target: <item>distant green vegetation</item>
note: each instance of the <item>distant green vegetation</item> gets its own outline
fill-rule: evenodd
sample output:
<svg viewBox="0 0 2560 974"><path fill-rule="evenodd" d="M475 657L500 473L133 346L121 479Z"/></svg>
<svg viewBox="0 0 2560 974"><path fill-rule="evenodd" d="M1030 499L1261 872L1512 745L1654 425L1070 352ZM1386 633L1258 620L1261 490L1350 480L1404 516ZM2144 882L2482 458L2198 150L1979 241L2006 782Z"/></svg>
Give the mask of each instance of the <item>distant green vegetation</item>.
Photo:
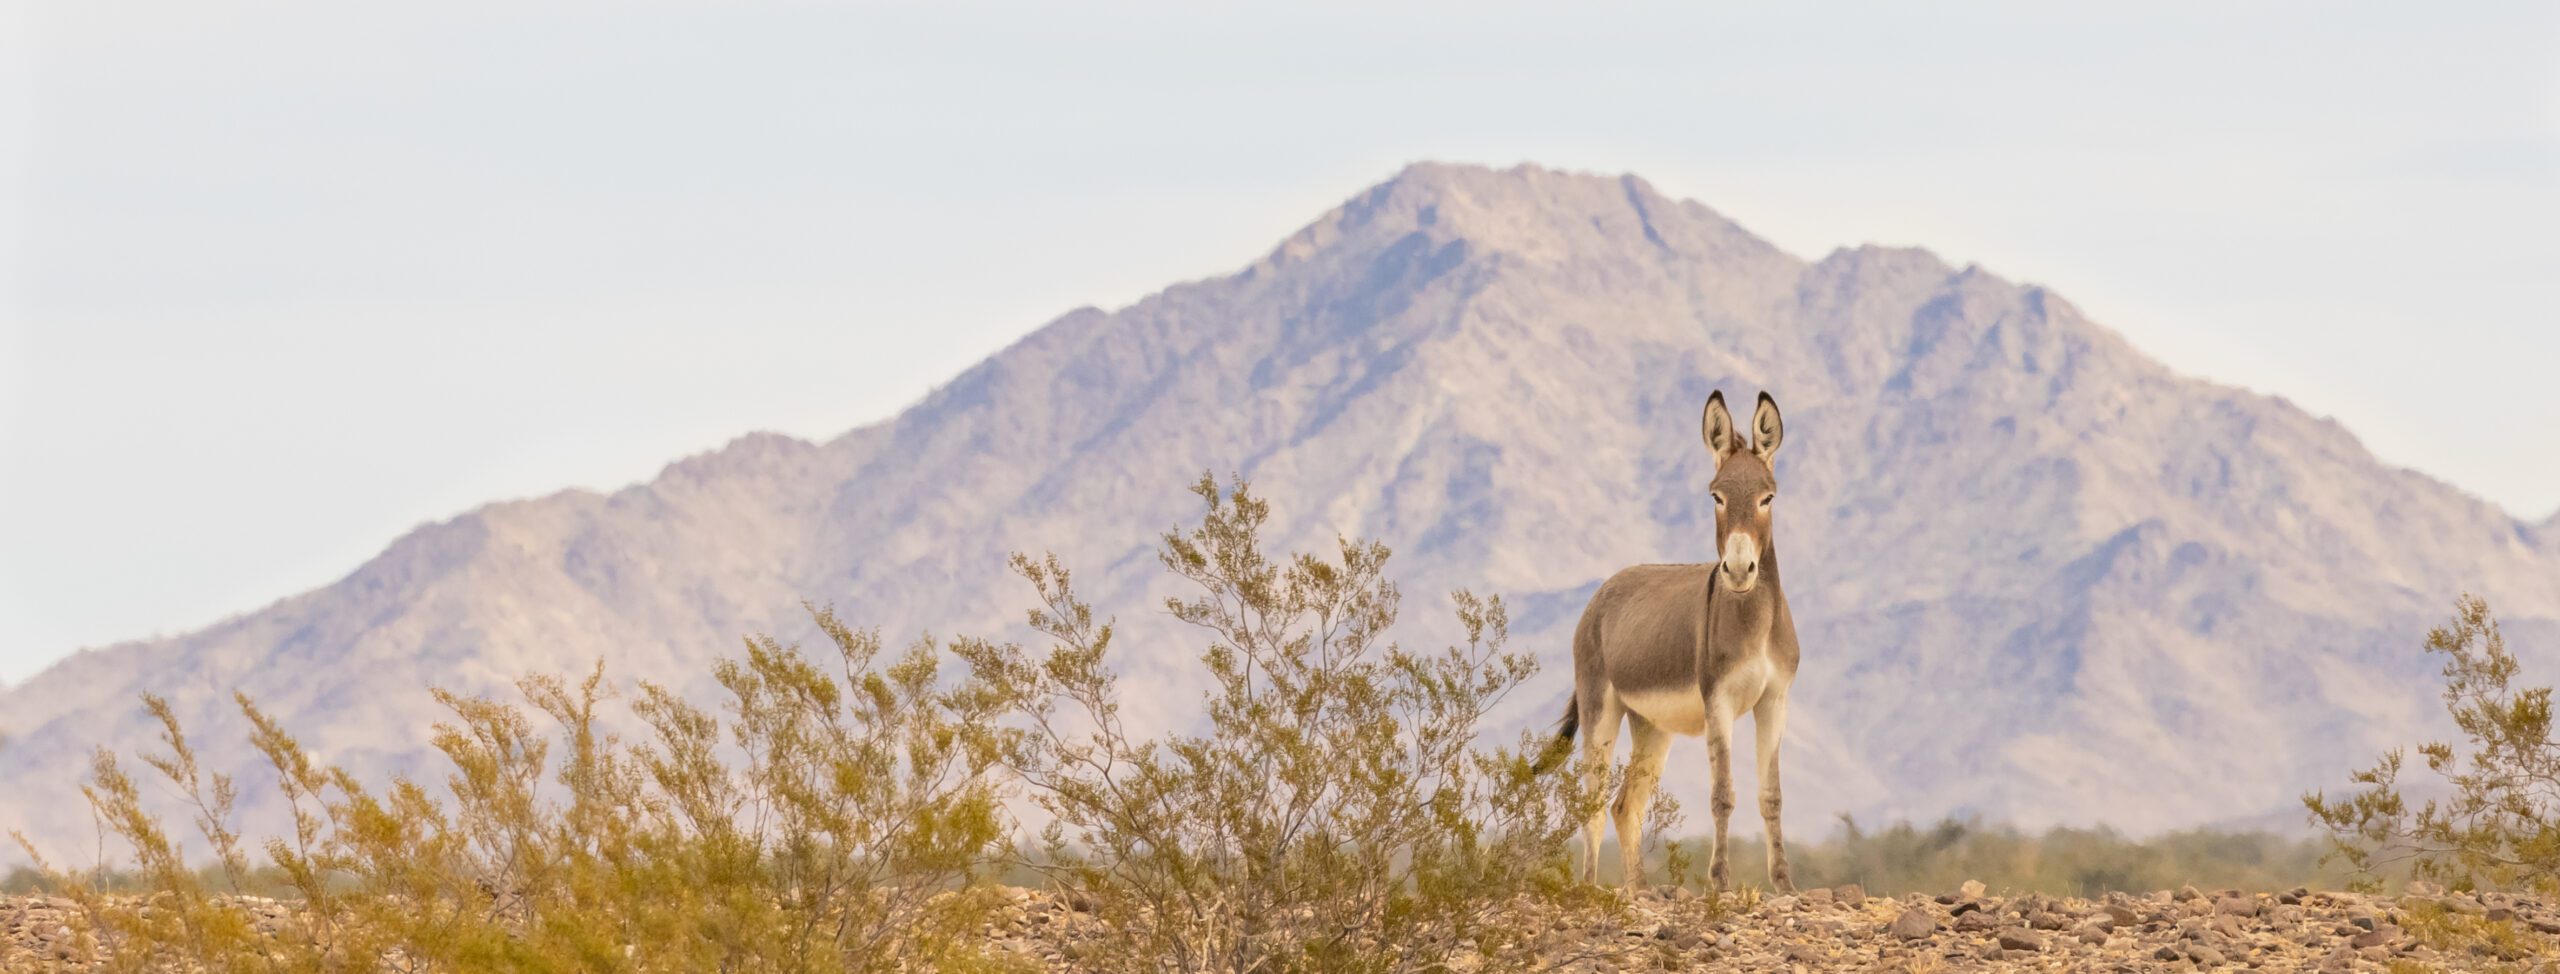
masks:
<svg viewBox="0 0 2560 974"><path fill-rule="evenodd" d="M2088 897L2110 891L2144 892L2193 885L2201 889L2281 890L2297 886L2338 889L2356 877L2351 866L2321 862L2328 850L2326 839L2250 831L2184 830L2139 839L2108 829L2054 828L2039 832L1970 820L1947 819L1925 827L1906 822L1871 831L1845 821L1820 843L1792 843L1801 888L1855 883L1874 895L1950 891L1968 879L1983 881L1990 889ZM0 893L47 892L55 888L41 872L21 867L0 880ZM294 896L290 882L270 870L250 884L253 891L280 897ZM1766 853L1755 837L1734 842L1736 862L1757 863ZM1026 886L1043 885L1042 872L1025 864L1008 871L1005 881ZM101 888L123 892L144 888L137 876L117 874L104 877ZM1704 838L1679 843L1692 861L1704 861ZM1614 883L1615 852L1604 849L1604 880ZM1663 868L1658 853L1651 868Z"/></svg>
<svg viewBox="0 0 2560 974"><path fill-rule="evenodd" d="M1949 818L1928 826L1903 822L1872 832L1845 818L1829 837L1818 843L1790 842L1789 853L1799 888L1855 883L1871 894L1944 893L1971 879L1994 889L2078 896L2196 887L2280 890L2297 886L2338 887L2354 874L2345 865L2322 865L2328 844L2317 837L2196 829L2136 839L2107 828L2052 828L2038 833L2007 825ZM1747 864L1762 861L1766 852L1756 837L1734 842L1734 861ZM1706 839L1683 841L1686 855L1704 862Z"/></svg>
<svg viewBox="0 0 2560 974"><path fill-rule="evenodd" d="M72 887L67 877L52 875L30 866L20 865L9 869L0 879L0 895L60 894ZM147 891L151 888L139 873L123 869L92 870L81 871L78 878L82 884L103 893L126 894ZM269 866L255 868L245 877L241 887L243 893L282 899L297 896L289 878L282 870ZM209 885L227 880L219 866L206 866L195 871L198 881Z"/></svg>

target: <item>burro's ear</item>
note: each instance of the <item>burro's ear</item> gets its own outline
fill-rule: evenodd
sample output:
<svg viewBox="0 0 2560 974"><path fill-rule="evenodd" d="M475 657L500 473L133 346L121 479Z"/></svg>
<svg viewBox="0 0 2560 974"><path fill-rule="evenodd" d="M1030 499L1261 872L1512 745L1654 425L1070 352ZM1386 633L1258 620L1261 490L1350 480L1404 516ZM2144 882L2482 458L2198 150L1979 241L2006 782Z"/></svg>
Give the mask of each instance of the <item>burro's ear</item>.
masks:
<svg viewBox="0 0 2560 974"><path fill-rule="evenodd" d="M1764 391L1759 396L1752 420L1752 434L1751 449L1765 459L1772 457L1783 441L1783 420L1774 399Z"/></svg>
<svg viewBox="0 0 2560 974"><path fill-rule="evenodd" d="M1702 418L1702 436L1712 456L1720 463L1724 457L1734 452L1738 441L1733 420L1719 390L1713 393L1707 403Z"/></svg>

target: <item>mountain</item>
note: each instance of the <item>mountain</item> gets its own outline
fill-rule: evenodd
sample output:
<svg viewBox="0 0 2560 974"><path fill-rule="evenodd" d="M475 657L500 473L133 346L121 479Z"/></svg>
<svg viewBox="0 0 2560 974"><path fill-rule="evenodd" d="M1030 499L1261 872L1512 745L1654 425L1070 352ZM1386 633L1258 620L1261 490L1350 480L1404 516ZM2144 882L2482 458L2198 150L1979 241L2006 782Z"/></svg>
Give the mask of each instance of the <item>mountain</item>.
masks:
<svg viewBox="0 0 2560 974"><path fill-rule="evenodd" d="M1790 817L1811 835L1842 811L1868 818L1972 813L2026 824L2103 823L2138 831L2268 815L2393 745L2443 729L2422 637L2466 590L2489 597L2520 650L2560 647L2560 527L2526 524L2442 482L2379 462L2345 429L2278 399L2174 374L2052 293L1911 249L1860 246L1806 262L1694 202L1665 198L1638 178L1421 164L1356 196L1232 276L1175 285L1119 311L1072 311L943 385L900 416L821 443L753 434L611 494L577 491L489 506L412 532L343 580L184 636L81 652L0 696L0 819L59 849L87 849L92 826L74 791L90 747L150 748L138 692L169 695L210 761L265 797L229 693L246 691L326 756L370 775L423 771L430 685L501 694L523 673L609 670L703 691L702 674L748 632L806 633L800 599L821 601L901 642L926 632L1018 634L1030 592L1002 569L1007 552L1055 550L1099 606L1122 617L1130 700L1142 722L1180 723L1199 688L1189 667L1203 640L1164 619L1154 538L1197 513L1184 487L1204 469L1241 472L1276 503L1275 538L1300 549L1362 535L1390 543L1414 642L1446 636L1450 588L1504 595L1514 607L1513 641L1547 666L1502 712L1515 729L1549 722L1568 688L1568 629L1597 581L1628 563L1707 558L1709 463L1696 429L1705 396L1771 390L1787 413L1776 530L1805 647L1787 746ZM1703 814L1703 747L1682 740L1668 784ZM273 804L251 804L252 824L274 826Z"/></svg>

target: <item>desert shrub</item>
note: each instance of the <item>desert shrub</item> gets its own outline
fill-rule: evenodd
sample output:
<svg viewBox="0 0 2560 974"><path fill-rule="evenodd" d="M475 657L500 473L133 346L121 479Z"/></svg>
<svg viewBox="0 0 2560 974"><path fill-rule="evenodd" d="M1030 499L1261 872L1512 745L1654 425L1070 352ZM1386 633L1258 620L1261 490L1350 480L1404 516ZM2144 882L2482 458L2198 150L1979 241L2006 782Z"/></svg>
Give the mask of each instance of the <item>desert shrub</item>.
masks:
<svg viewBox="0 0 2560 974"><path fill-rule="evenodd" d="M172 708L150 697L165 748L144 762L185 799L212 865L191 869L176 833L145 808L142 784L110 750L96 753L86 795L127 861L23 878L80 902L91 944L118 970L170 963L213 971L405 970L756 971L962 970L1006 965L976 935L1007 897L985 880L1004 872L1051 886L1101 922L1072 948L1083 969L1247 972L1419 970L1454 962L1488 970L1549 965L1629 947L1588 933L1625 909L1615 896L1572 884L1567 840L1605 795L1578 773L1538 773L1543 733L1502 748L1478 740L1488 713L1535 672L1532 658L1507 650L1503 603L1456 592L1459 644L1413 651L1387 641L1401 602L1381 544L1342 540L1334 557L1264 555L1259 535L1270 509L1240 483L1226 490L1204 475L1199 526L1165 535L1162 562L1194 590L1166 607L1208 637L1199 658L1210 682L1195 729L1142 738L1121 717L1111 624L1097 621L1056 559L1013 561L1039 598L1030 622L1053 643L1041 652L979 639L952 645L967 672L946 675L944 650L928 641L892 658L874 635L812 610L835 652L821 659L760 636L714 672L729 701L717 714L644 682L619 721L601 667L576 684L541 675L520 682L524 704L435 692L449 714L431 738L450 770L439 788L400 777L380 791L318 761L250 699L236 701L291 813L290 833L254 844L235 830L233 779L203 772ZM1017 786L1043 811L1034 846L1017 850L1002 799ZM280 894L297 902L278 910L251 894ZM1666 795L1656 826L1678 821Z"/></svg>
<svg viewBox="0 0 2560 974"><path fill-rule="evenodd" d="M1010 696L1027 732L1007 755L1050 820L1031 864L1106 922L1078 963L1092 969L1253 972L1417 970L1464 955L1497 967L1524 963L1561 945L1550 924L1520 920L1523 907L1587 908L1606 899L1570 888L1565 841L1596 801L1564 774L1535 775L1529 738L1513 749L1478 745L1483 716L1534 671L1534 660L1504 648L1506 617L1501 601L1456 593L1465 642L1437 651L1410 651L1385 641L1399 609L1399 591L1383 574L1390 552L1380 544L1343 539L1334 557L1265 555L1259 535L1270 509L1241 482L1226 490L1205 475L1194 489L1207 505L1198 527L1164 535L1161 562L1195 590L1166 608L1207 635L1202 730L1145 740L1127 726L1111 668L1114 628L1074 594L1069 573L1055 558L1013 560L1040 597L1029 623L1055 642L1045 653L976 640L955 646L981 678Z"/></svg>
<svg viewBox="0 0 2560 974"><path fill-rule="evenodd" d="M2429 771L2442 779L2450 794L2412 804L2401 789L2404 752L2395 748L2374 766L2351 776L2359 787L2336 801L2319 792L2303 798L2313 820L2331 832L2337 857L2369 876L2379 868L2403 863L2419 877L2459 888L2519 888L2547 895L2560 893L2560 785L2560 742L2554 742L2551 687L2514 688L2520 669L2484 599L2467 595L2460 599L2453 620L2428 634L2425 650L2445 655L2443 699L2466 744L2460 749L2447 742L2424 743L2417 748Z"/></svg>
<svg viewBox="0 0 2560 974"><path fill-rule="evenodd" d="M540 676L520 684L547 731L515 705L437 692L451 714L431 740L451 766L444 799L406 778L377 794L340 769L323 767L249 699L237 700L292 812L293 833L262 844L300 909L263 916L240 897L260 875L230 823L237 792L230 776L203 773L171 707L147 697L168 749L145 760L193 805L194 826L218 862L209 877L188 868L174 835L144 807L139 784L112 752L98 752L85 793L106 827L132 851L122 874L148 897L111 897L106 875L48 871L50 883L85 907L90 942L122 970L175 962L211 971L311 971L367 968L375 958L395 970L770 971L954 970L985 964L970 937L1000 897L969 882L1006 844L994 763L1005 746L990 714L995 698L939 677L940 649L928 643L886 660L876 637L812 610L835 652L824 662L760 636L715 672L730 698L724 719L645 682L632 708L646 739L631 742L605 730L602 667L578 685Z"/></svg>

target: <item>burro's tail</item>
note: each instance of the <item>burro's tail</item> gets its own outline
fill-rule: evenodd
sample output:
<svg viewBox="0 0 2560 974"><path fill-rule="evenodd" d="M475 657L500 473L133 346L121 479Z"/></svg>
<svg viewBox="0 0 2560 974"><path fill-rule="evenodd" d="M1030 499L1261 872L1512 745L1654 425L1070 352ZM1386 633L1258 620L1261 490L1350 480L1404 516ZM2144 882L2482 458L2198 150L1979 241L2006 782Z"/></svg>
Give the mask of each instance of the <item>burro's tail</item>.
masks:
<svg viewBox="0 0 2560 974"><path fill-rule="evenodd" d="M1568 696L1566 709L1558 723L1555 737L1535 760L1532 767L1534 772L1542 774L1551 770L1560 764L1570 755L1572 743L1578 731L1579 719L1578 694Z"/></svg>

